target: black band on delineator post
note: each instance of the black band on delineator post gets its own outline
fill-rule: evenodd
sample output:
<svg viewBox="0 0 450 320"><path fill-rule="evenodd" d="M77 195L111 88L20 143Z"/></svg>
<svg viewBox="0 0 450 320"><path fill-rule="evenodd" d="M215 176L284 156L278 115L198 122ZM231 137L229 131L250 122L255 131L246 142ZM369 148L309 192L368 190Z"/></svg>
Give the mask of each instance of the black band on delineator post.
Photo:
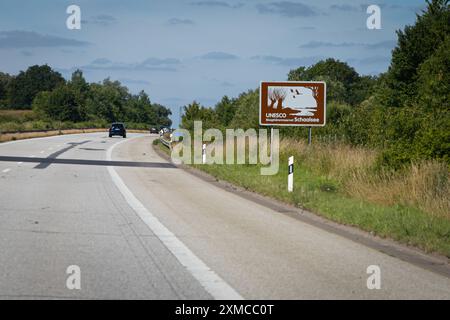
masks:
<svg viewBox="0 0 450 320"><path fill-rule="evenodd" d="M294 165L292 164L288 166L288 174L292 174L294 171Z"/></svg>

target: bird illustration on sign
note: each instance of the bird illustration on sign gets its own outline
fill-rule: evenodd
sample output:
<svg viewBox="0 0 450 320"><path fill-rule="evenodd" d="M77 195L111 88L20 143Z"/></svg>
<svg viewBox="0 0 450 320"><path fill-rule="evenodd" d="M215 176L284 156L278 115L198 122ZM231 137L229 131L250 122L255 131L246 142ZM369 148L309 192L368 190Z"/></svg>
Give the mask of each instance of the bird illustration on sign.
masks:
<svg viewBox="0 0 450 320"><path fill-rule="evenodd" d="M268 99L267 103L269 110L287 113L293 116L314 116L317 109L317 103L318 87L314 86L308 87L302 87L295 86L291 87L268 87Z"/></svg>

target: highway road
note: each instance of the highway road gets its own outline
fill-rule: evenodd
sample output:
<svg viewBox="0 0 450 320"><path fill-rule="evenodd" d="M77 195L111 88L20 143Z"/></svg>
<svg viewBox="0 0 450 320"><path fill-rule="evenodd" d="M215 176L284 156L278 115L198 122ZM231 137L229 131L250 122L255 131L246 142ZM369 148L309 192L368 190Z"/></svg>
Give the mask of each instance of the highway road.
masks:
<svg viewBox="0 0 450 320"><path fill-rule="evenodd" d="M450 280L448 275L424 268L366 245L297 218L291 213L286 213L222 188L172 165L158 155L151 145L156 136L129 134L129 138L108 138L106 133L93 133L24 140L0 145L0 299L73 299L386 299L450 299ZM381 289L367 288L367 266L375 265L380 268ZM80 289L68 286L68 279L74 279L66 272L69 266L79 266Z"/></svg>

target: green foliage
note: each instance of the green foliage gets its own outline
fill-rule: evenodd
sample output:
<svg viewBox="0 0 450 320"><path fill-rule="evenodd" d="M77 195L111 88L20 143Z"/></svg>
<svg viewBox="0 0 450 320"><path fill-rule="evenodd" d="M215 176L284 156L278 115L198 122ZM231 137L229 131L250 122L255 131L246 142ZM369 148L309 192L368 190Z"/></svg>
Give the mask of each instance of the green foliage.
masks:
<svg viewBox="0 0 450 320"><path fill-rule="evenodd" d="M237 106L236 101L230 99L226 96L224 96L220 102L215 106L215 112L217 115L218 121L225 127L229 125L233 119L235 115L237 108Z"/></svg>
<svg viewBox="0 0 450 320"><path fill-rule="evenodd" d="M132 123L146 123L150 126L170 126L171 124L169 117L171 113L169 109L159 104L152 104L148 95L143 91L136 95L130 94L127 88L123 86L117 81L112 81L106 78L102 84L91 84L89 94L86 103L89 117L94 120L99 119L104 119L110 122L115 122L115 121Z"/></svg>
<svg viewBox="0 0 450 320"><path fill-rule="evenodd" d="M426 108L434 110L440 109L450 111L450 34L445 39L437 49L425 62L421 64L418 70L418 79L417 83L418 89L418 96L420 99L420 104Z"/></svg>
<svg viewBox="0 0 450 320"><path fill-rule="evenodd" d="M45 91L41 92L37 95L33 104L33 107L36 113L44 115L48 119L60 121L67 121L78 122L86 120L86 113L77 92L69 84L64 86L60 86L50 92Z"/></svg>
<svg viewBox="0 0 450 320"><path fill-rule="evenodd" d="M259 90L251 90L247 92L240 95L236 100L237 108L234 118L231 122L231 126L235 128L241 128L245 130L252 128L257 128L259 125Z"/></svg>
<svg viewBox="0 0 450 320"><path fill-rule="evenodd" d="M26 71L21 71L18 75L12 78L9 82L7 88L7 98L9 106L15 109L30 109L32 104L33 100L39 92L52 90L58 86L65 84L65 81L61 74L53 70L47 65L40 66L37 65L29 67Z"/></svg>
<svg viewBox="0 0 450 320"><path fill-rule="evenodd" d="M450 32L450 12L448 4L448 0L433 0L428 2L428 7L422 15L418 16L415 25L406 27L403 31L398 31L398 43L393 52L391 64L386 76L384 90L382 96L385 105L396 107L404 105L405 103L410 104L414 101L419 89L418 82L420 66L430 58L448 37Z"/></svg>
<svg viewBox="0 0 450 320"><path fill-rule="evenodd" d="M357 105L367 98L372 88L375 83L376 79L368 76L360 77L356 71L346 63L331 58L319 62L309 68L301 67L290 71L288 75L288 81L325 81L327 84L327 96L329 101L345 103L352 105Z"/></svg>
<svg viewBox="0 0 450 320"><path fill-rule="evenodd" d="M72 122L75 128L77 123L89 121L92 123L97 123L126 122L129 128L131 123L134 128L145 129L149 126L170 126L171 124L169 117L171 113L169 109L159 104L152 104L147 94L143 91L136 95L129 93L128 89L119 82L106 79L101 83L96 83L90 84L86 82L81 71L77 69L72 75L71 81L57 87L51 91L43 91L38 93L33 102L33 110L43 119L47 121L53 121Z"/></svg>
<svg viewBox="0 0 450 320"><path fill-rule="evenodd" d="M349 90L350 94L347 98L350 105L358 105L370 97L373 93L374 89L378 83L379 79L373 76L360 76L358 80L349 86Z"/></svg>
<svg viewBox="0 0 450 320"><path fill-rule="evenodd" d="M7 93L7 89L12 78L9 74L4 73L0 72L0 109L6 108L7 106L7 100L8 96Z"/></svg>
<svg viewBox="0 0 450 320"><path fill-rule="evenodd" d="M406 27L403 31L398 31L398 43L393 52L391 65L387 73L381 78L380 83L375 95L377 100L385 109L385 117L386 139L385 148L380 162L385 165L399 167L409 161L421 159L441 159L450 164L450 75L450 10L447 0L428 1L428 6L421 16L418 16L415 25Z"/></svg>
<svg viewBox="0 0 450 320"><path fill-rule="evenodd" d="M379 77L361 76L352 68L345 63L334 59L327 59L309 67L302 66L289 72L288 80L295 81L321 80L327 82L327 126L313 129L313 138L325 141L332 140L341 140L354 145L361 145L380 150L377 166L385 166L393 168L403 168L405 164L423 159L438 159L450 163L450 20L448 1L440 0L429 1L427 10L417 18L416 24L398 32L398 43L393 53L392 62L388 71ZM218 128L259 128L259 95L257 90L251 90L232 100L225 96L213 109L207 109L195 103L187 107L182 125L190 130L194 120L203 120L204 127L214 126ZM306 138L307 129L295 127L284 127L279 130L283 137Z"/></svg>
<svg viewBox="0 0 450 320"><path fill-rule="evenodd" d="M342 83L347 86L356 81L359 77L358 73L354 69L349 67L346 63L330 58L324 61L321 61L310 67L309 68L301 67L295 70L291 71L288 76L288 79L293 81L296 80L303 81L307 80L311 80L318 76L327 76L331 79Z"/></svg>
<svg viewBox="0 0 450 320"><path fill-rule="evenodd" d="M81 70L76 70L72 75L71 80L66 82L59 73L55 72L48 65L30 67L24 72L20 72L16 77L0 72L0 109L16 109L2 111L0 115L0 123L3 131L25 130L58 129L63 128L84 128L90 125L94 127L104 127L109 123L117 121L126 122L128 128L146 129L150 126L171 126L170 118L171 110L159 104L152 104L147 94L143 91L136 95L129 92L127 87L122 86L120 82L106 79L101 83L88 83L85 79ZM17 115L21 112L30 112L33 118L26 119ZM16 110L19 109L29 109L31 105L33 110Z"/></svg>
<svg viewBox="0 0 450 320"><path fill-rule="evenodd" d="M120 84L120 82L107 79L105 79L102 84L92 84L90 90L90 94L86 102L86 106L91 119L94 120L101 119L105 119L110 122L123 121L126 120L122 118L125 110L125 106L129 97L128 89Z"/></svg>
<svg viewBox="0 0 450 320"><path fill-rule="evenodd" d="M153 112L157 115L153 118L150 114L150 119L146 122L153 124L153 125L158 127L159 126L169 127L173 124L169 117L171 113L170 109L167 108L162 105L158 104L152 104L152 109L155 111Z"/></svg>
<svg viewBox="0 0 450 320"><path fill-rule="evenodd" d="M80 102L85 101L85 100L89 94L89 85L85 79L81 70L77 69L72 75L71 80L69 83L69 85L74 92L76 92L77 98Z"/></svg>
<svg viewBox="0 0 450 320"><path fill-rule="evenodd" d="M216 114L213 109L207 108L201 105L195 101L184 107L184 114L182 117L182 121L181 126L189 130L194 130L194 121L199 120L203 121L203 127L206 128L216 127L218 123L218 118Z"/></svg>

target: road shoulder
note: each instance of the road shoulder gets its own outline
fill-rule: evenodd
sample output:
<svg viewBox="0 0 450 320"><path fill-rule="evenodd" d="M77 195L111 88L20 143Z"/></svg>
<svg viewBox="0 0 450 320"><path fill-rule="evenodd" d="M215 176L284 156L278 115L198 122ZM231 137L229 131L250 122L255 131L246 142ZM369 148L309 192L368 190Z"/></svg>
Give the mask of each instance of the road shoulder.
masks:
<svg viewBox="0 0 450 320"><path fill-rule="evenodd" d="M226 181L217 179L209 174L205 172L187 165L180 165L174 164L179 168L202 180L233 194L271 209L275 211L334 234L338 235L355 242L388 255L422 268L444 276L450 278L450 259L444 256L436 254L429 254L415 247L407 246L390 239L384 239L352 226L339 224L313 213L256 193L230 183ZM169 162L172 162L169 155L163 152L158 145L153 145L153 149L160 157Z"/></svg>

